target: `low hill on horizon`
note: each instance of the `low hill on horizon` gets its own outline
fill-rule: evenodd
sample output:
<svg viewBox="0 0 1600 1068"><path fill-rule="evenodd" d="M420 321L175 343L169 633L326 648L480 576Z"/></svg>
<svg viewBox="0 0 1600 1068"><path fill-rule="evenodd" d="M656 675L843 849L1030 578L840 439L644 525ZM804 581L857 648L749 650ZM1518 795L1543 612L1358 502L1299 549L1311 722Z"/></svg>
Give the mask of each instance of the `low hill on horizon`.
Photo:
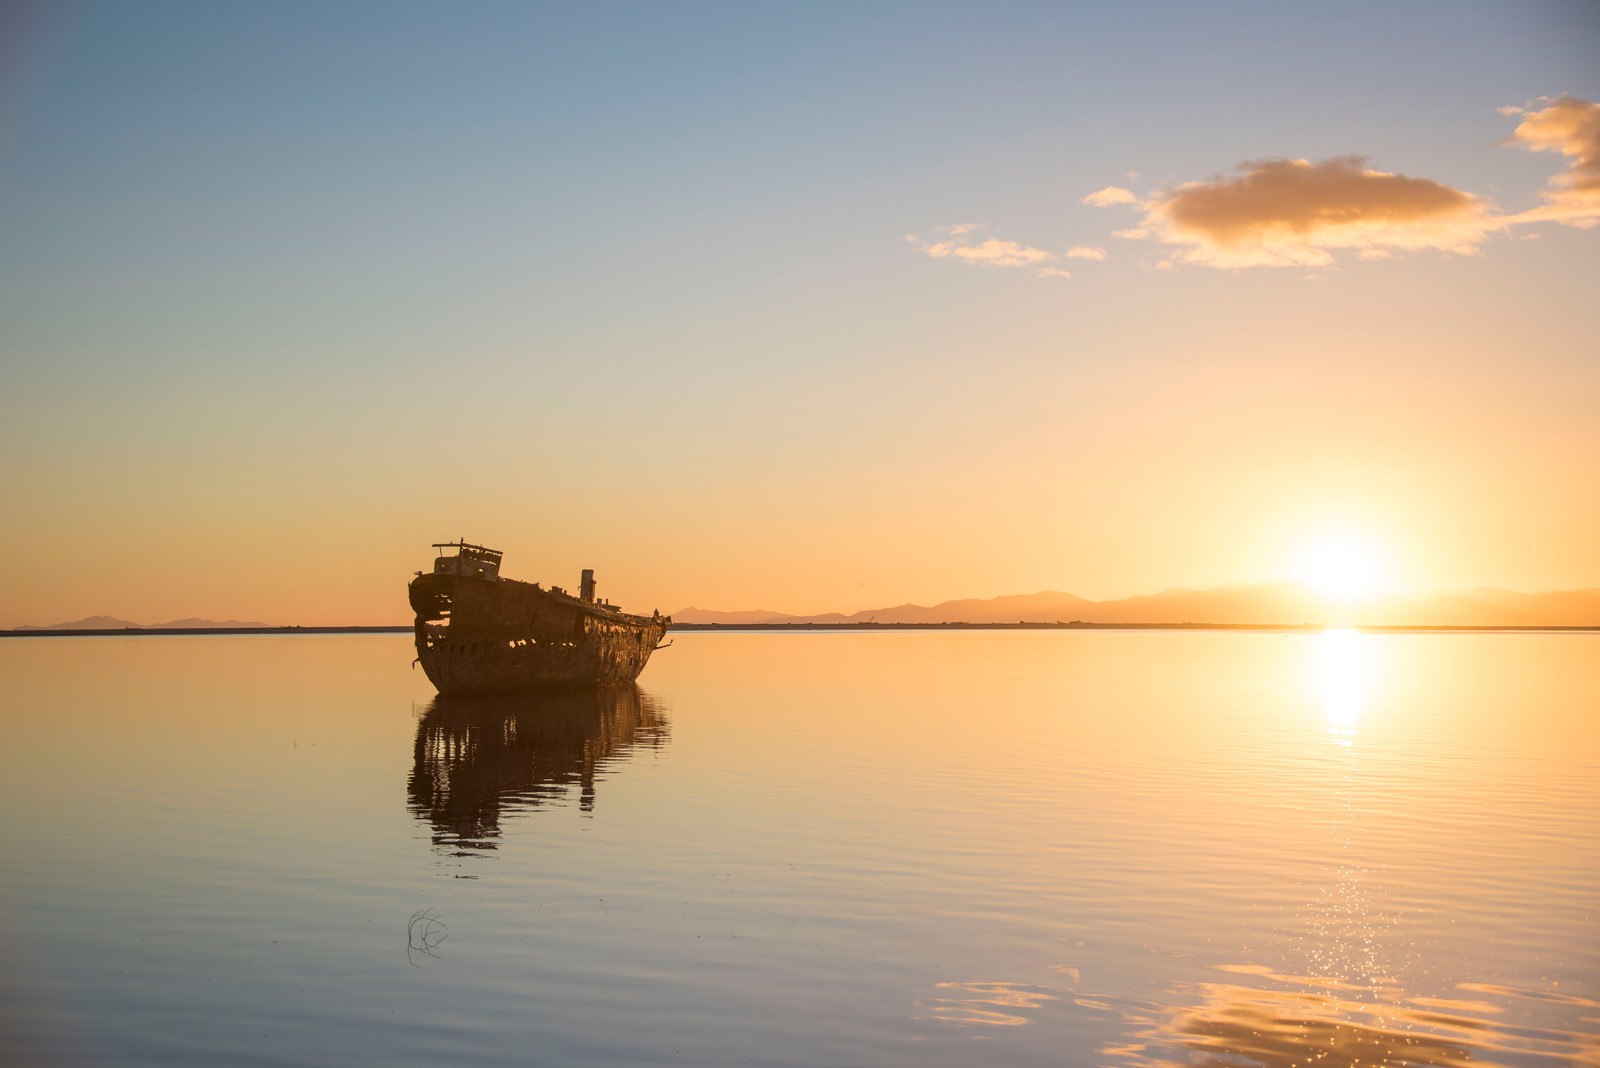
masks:
<svg viewBox="0 0 1600 1068"><path fill-rule="evenodd" d="M1383 594L1351 602L1332 601L1295 582L1273 582L1257 584L1230 584L1207 590L1171 588L1158 593L1098 602L1059 591L948 601L931 606L907 604L846 614L796 615L761 610L726 612L689 607L672 614L677 623L997 623L1042 622L1244 624L1276 625L1329 624L1394 626L1600 626L1600 588L1526 593L1486 587L1465 591L1442 591L1416 595Z"/></svg>
<svg viewBox="0 0 1600 1068"><path fill-rule="evenodd" d="M155 624L141 624L109 616L97 615L73 621L40 626L22 625L13 629L20 631L91 630L196 629L267 628L274 625L260 622L231 620L217 621L195 618L190 618Z"/></svg>

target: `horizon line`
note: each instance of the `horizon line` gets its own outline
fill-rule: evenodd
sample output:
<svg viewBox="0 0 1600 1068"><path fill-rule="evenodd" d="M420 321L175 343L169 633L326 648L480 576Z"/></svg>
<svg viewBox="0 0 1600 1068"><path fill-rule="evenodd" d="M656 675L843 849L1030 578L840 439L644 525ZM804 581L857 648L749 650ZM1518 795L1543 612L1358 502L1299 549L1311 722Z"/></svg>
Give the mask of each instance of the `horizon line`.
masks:
<svg viewBox="0 0 1600 1068"><path fill-rule="evenodd" d="M1496 624L1474 625L1427 624L1353 624L1322 622L1282 623L1172 622L1099 622L1076 620L1062 621L974 622L954 621L932 622L810 622L774 621L759 623L668 623L669 631L811 631L815 630L870 631L901 630L1148 630L1243 631L1273 633L1324 633L1336 630L1379 633L1520 632L1600 632L1600 624ZM50 628L0 629L0 638L67 638L74 637L307 635L320 634L413 634L415 625L358 625L194 628L134 627L108 629Z"/></svg>

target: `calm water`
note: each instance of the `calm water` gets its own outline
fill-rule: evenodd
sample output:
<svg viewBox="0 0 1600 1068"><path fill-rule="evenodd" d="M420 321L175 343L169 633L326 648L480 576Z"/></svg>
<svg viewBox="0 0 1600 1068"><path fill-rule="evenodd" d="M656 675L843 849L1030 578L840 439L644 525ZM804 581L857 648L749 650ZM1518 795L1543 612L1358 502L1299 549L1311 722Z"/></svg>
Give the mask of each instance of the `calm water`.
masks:
<svg viewBox="0 0 1600 1068"><path fill-rule="evenodd" d="M0 1008L0 1063L52 1065L1110 1065L1600 1065L1600 635L1292 635L1142 632L684 633L648 667L638 692L550 701L436 702L402 635L5 640L0 643Z"/></svg>

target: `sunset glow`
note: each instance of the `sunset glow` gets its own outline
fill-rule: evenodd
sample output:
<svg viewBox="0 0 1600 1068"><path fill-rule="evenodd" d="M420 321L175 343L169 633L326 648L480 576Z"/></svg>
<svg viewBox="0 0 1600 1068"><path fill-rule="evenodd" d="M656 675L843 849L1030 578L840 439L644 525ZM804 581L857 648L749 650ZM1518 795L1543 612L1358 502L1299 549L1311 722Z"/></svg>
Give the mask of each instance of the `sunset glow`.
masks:
<svg viewBox="0 0 1600 1068"><path fill-rule="evenodd" d="M0 857L0 1062L4 1065L513 1066L1092 1068L1600 1065L1600 851L1600 0L875 3L0 0Z"/></svg>
<svg viewBox="0 0 1600 1068"><path fill-rule="evenodd" d="M1345 601L1370 595L1379 591L1383 575L1380 557L1372 544L1356 536L1335 534L1318 539L1301 549L1296 560L1295 577L1321 594L1332 599Z"/></svg>
<svg viewBox="0 0 1600 1068"><path fill-rule="evenodd" d="M1600 588L1600 444L1593 280L1600 247L1600 8L1556 4L1533 18L1514 5L1199 6L975 5L927 17L916 5L632 8L624 19L583 6L512 5L465 20L430 5L180 5L0 4L0 448L15 461L0 468L0 628L103 617L147 623L188 618L314 625L406 623L404 583L439 539L464 537L505 551L508 575L570 585L589 567L624 608L825 614L1055 592L1098 602L1293 580L1345 606L1381 589L1559 591ZM1269 603L1248 618L1324 619L1318 605ZM1176 605L1175 618L1215 618L1211 607Z"/></svg>

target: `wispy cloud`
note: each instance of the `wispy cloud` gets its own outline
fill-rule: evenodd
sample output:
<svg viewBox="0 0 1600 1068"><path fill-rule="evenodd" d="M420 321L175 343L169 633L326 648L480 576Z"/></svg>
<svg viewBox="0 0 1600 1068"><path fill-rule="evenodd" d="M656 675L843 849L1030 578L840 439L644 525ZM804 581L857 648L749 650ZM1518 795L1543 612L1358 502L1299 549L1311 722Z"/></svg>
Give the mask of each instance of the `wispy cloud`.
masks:
<svg viewBox="0 0 1600 1068"><path fill-rule="evenodd" d="M1054 258L1051 253L1011 241L990 238L978 244L972 245L949 241L923 245L920 250L926 255L936 258L954 258L967 262L992 266L1009 267L1027 266L1046 262Z"/></svg>
<svg viewBox="0 0 1600 1068"><path fill-rule="evenodd" d="M1105 261L1108 257L1107 250L1101 247L1089 246L1075 246L1068 249L1065 255L1070 259L1081 259L1099 261Z"/></svg>
<svg viewBox="0 0 1600 1068"><path fill-rule="evenodd" d="M1539 109L1501 108L1502 114L1521 116L1521 121L1511 136L1511 142L1534 152L1546 151L1559 153L1571 161L1566 170L1552 178L1542 192L1545 205L1513 217L1515 222L1549 219L1587 228L1600 224L1600 105L1565 95L1555 99L1543 98Z"/></svg>
<svg viewBox="0 0 1600 1068"><path fill-rule="evenodd" d="M990 267L1040 267L1057 259L1051 252L1012 241L992 237L979 241L977 237L983 228L981 224L963 223L939 227L934 231L946 239L918 244L915 251L936 259L950 259Z"/></svg>
<svg viewBox="0 0 1600 1068"><path fill-rule="evenodd" d="M1139 199L1132 191L1121 187L1109 186L1082 197L1082 203L1090 206L1103 207L1118 205L1135 205L1139 204Z"/></svg>
<svg viewBox="0 0 1600 1068"><path fill-rule="evenodd" d="M1071 273L1063 269L1051 267L1039 267L1035 272L1037 276L1047 278L1072 279Z"/></svg>
<svg viewBox="0 0 1600 1068"><path fill-rule="evenodd" d="M1457 254L1475 254L1490 236L1527 223L1553 221L1586 228L1600 225L1600 105L1569 96L1543 99L1526 108L1500 108L1501 113L1521 120L1508 143L1539 152L1557 152L1571 162L1542 189L1543 205L1522 212L1505 214L1484 198L1437 181L1374 169L1365 156L1350 155L1317 161L1279 158L1245 162L1231 175L1188 183L1142 198L1123 187L1107 187L1082 198L1093 207L1131 206L1143 213L1142 226L1114 230L1113 237L1157 240L1175 249L1163 266L1187 263L1218 267L1329 267L1342 250L1368 260L1387 259L1398 253L1433 250Z"/></svg>

